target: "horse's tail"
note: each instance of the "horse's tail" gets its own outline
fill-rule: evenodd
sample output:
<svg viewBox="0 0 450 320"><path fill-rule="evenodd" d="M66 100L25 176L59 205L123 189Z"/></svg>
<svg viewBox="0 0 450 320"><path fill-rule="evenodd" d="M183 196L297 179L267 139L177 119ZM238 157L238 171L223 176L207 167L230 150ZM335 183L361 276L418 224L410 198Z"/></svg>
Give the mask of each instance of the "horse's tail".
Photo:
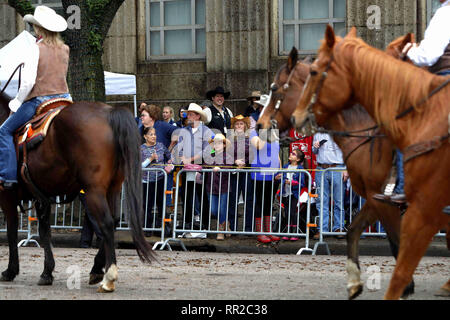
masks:
<svg viewBox="0 0 450 320"><path fill-rule="evenodd" d="M142 228L143 209L142 200L142 174L140 148L140 137L137 125L131 113L126 108L113 108L109 116L109 122L112 129L115 140L116 150L116 159L118 167L122 169L125 175L124 186L128 212L128 217L133 241L140 259L145 262L149 262L156 259L155 254L150 245L145 239Z"/></svg>

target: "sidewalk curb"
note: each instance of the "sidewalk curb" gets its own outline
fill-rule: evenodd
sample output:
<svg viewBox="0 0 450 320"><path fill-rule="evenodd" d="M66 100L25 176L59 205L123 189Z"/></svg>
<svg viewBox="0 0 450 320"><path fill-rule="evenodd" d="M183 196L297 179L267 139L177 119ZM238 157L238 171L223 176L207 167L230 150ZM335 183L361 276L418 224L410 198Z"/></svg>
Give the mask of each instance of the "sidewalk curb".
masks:
<svg viewBox="0 0 450 320"><path fill-rule="evenodd" d="M256 237L246 236L232 236L221 241L215 239L212 233L209 238L203 239L181 239L188 251L207 252L263 254L295 254L302 248L306 246L304 237L297 241L279 241L278 243L262 244L257 242ZM391 256L390 246L387 239L376 237L367 237L359 241L359 255ZM80 232L64 232L64 233L52 232L52 243L54 247L79 248ZM435 256L450 257L450 252L447 248L445 238L443 237L435 237L426 252L425 256ZM333 237L326 237L324 239L332 255L347 255L347 244L345 239L339 240ZM115 236L116 248L127 249L134 249L129 231L116 231ZM183 250L178 242L169 241L172 250L177 251ZM6 234L0 234L0 245L7 245L7 239ZM326 254L325 245L320 245L317 250L317 255ZM152 246L161 238L155 237L146 237ZM311 239L309 243L309 248L313 249L317 241ZM19 240L26 238L25 234L19 232ZM311 252L305 252L301 255L311 255ZM39 237L33 238L39 242ZM36 246L32 244L29 246Z"/></svg>

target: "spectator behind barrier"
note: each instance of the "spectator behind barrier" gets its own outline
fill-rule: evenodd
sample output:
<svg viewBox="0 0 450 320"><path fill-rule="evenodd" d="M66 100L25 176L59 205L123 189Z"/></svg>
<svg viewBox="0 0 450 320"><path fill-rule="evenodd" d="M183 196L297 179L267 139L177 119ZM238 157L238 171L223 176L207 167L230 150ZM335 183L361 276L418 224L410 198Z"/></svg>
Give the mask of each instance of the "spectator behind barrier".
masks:
<svg viewBox="0 0 450 320"><path fill-rule="evenodd" d="M280 194L281 194L281 202L284 207L284 214L281 225L286 226L286 233L296 233L299 231L298 216L300 216L300 205L299 201L301 190L306 184L306 175L301 172L288 172L279 174L274 178L278 180L282 179ZM304 153L299 149L294 149L289 155L289 163L283 166L284 169L293 170L305 169L302 164L305 157ZM297 237L284 237L281 239L285 240L298 241ZM301 217L302 221L302 228L306 221Z"/></svg>
<svg viewBox="0 0 450 320"><path fill-rule="evenodd" d="M206 147L204 151L204 161L209 167L213 166L213 172L207 172L204 187L210 202L211 215L217 217L219 221L218 231L230 230L227 218L227 214L229 195L230 189L229 191L230 172L217 172L221 169L229 168L229 165L233 163L233 155L228 151L231 145L230 141L226 139L224 135L218 134L209 140L210 146ZM217 240L224 240L224 234L220 233L217 236Z"/></svg>
<svg viewBox="0 0 450 320"><path fill-rule="evenodd" d="M143 181L144 212L146 212L145 227L148 228L160 228L162 219L163 209L163 204L165 192L164 185L164 174L159 171L149 171L145 170L143 173ZM161 142L157 142L156 130L152 127L146 127L143 129L144 135L145 143L141 145L141 150L142 168L164 168L167 173L169 173L173 170L172 159L172 155L168 150ZM153 218L153 210L155 202L158 209L158 214L155 220Z"/></svg>

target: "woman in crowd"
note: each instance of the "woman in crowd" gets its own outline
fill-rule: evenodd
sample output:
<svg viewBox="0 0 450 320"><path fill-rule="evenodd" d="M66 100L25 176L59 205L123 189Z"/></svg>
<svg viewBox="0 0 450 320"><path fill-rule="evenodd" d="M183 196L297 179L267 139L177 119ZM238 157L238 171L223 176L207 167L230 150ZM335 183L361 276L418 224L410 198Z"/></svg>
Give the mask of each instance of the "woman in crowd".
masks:
<svg viewBox="0 0 450 320"><path fill-rule="evenodd" d="M272 223L271 219L273 200L280 181L274 179L275 174L274 170L280 169L280 160L279 155L280 151L280 147L277 141L270 143L259 138L256 131L252 131L250 135L250 140L251 152L254 156L251 162L251 167L254 169L258 168L261 171L252 172L251 176L255 187L250 192L254 192L254 208L256 232L272 232ZM279 237L271 235L259 235L257 238L259 242L266 243L273 241L280 241Z"/></svg>
<svg viewBox="0 0 450 320"><path fill-rule="evenodd" d="M163 121L164 121L174 126L177 126L174 120L174 112L173 108L169 106L164 106L163 109L162 113Z"/></svg>
<svg viewBox="0 0 450 320"><path fill-rule="evenodd" d="M143 170L143 177L144 212L146 212L145 227L148 228L160 228L162 220L163 207L165 191L164 186L164 174L160 171L153 171ZM143 128L145 143L141 145L141 150L142 168L164 168L168 174L173 170L172 159L171 154L163 144L157 141L156 131L152 126ZM152 213L155 203L158 210L158 214L155 220Z"/></svg>
<svg viewBox="0 0 450 320"><path fill-rule="evenodd" d="M233 230L237 230L237 226L235 222L237 219L237 208L241 194L245 203L245 223L244 230L250 232L252 231L253 220L252 211L253 196L252 192L253 188L252 180L250 176L247 172L241 170L231 175L230 186L229 206L230 228ZM231 137L234 165L239 169L250 168L250 142L249 137L250 119L241 115L231 118Z"/></svg>

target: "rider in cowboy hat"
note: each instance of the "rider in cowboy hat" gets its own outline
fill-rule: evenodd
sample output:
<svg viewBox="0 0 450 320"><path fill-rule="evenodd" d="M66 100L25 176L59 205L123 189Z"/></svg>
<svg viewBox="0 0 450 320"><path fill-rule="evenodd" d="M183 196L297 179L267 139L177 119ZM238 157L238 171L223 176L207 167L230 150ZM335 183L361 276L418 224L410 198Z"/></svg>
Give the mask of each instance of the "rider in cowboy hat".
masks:
<svg viewBox="0 0 450 320"><path fill-rule="evenodd" d="M66 80L69 61L69 48L61 39L58 33L67 29L67 22L51 8L44 6L37 6L33 15L26 14L23 21L31 23L38 38L37 42L30 47L28 53L28 58L23 67L22 80L21 86L16 96L9 104L12 114L0 127L0 190L12 188L17 181L17 163L13 137L14 132L33 117L38 106L48 100L55 98L62 98L71 99Z"/></svg>
<svg viewBox="0 0 450 320"><path fill-rule="evenodd" d="M424 34L424 38L418 46L416 43L408 43L402 51L402 58L408 58L416 65L422 67L428 67L429 71L438 75L445 76L450 75L450 0L439 0L442 4L432 18ZM406 198L403 188L404 183L403 154L396 148L396 161L395 163L397 175L397 181L395 184L395 189L391 193L394 183L388 183L383 194L376 194L373 196L376 200L380 200L398 205L406 204ZM446 206L445 211L450 213L450 208Z"/></svg>
<svg viewBox="0 0 450 320"><path fill-rule="evenodd" d="M227 131L231 126L231 119L233 115L229 108L225 107L223 104L225 99L226 99L230 96L230 92L225 92L223 87L218 86L214 89L207 92L206 95L207 98L212 101L212 105L204 109L208 119L212 119L207 124L209 128L219 130L222 134L226 135Z"/></svg>

